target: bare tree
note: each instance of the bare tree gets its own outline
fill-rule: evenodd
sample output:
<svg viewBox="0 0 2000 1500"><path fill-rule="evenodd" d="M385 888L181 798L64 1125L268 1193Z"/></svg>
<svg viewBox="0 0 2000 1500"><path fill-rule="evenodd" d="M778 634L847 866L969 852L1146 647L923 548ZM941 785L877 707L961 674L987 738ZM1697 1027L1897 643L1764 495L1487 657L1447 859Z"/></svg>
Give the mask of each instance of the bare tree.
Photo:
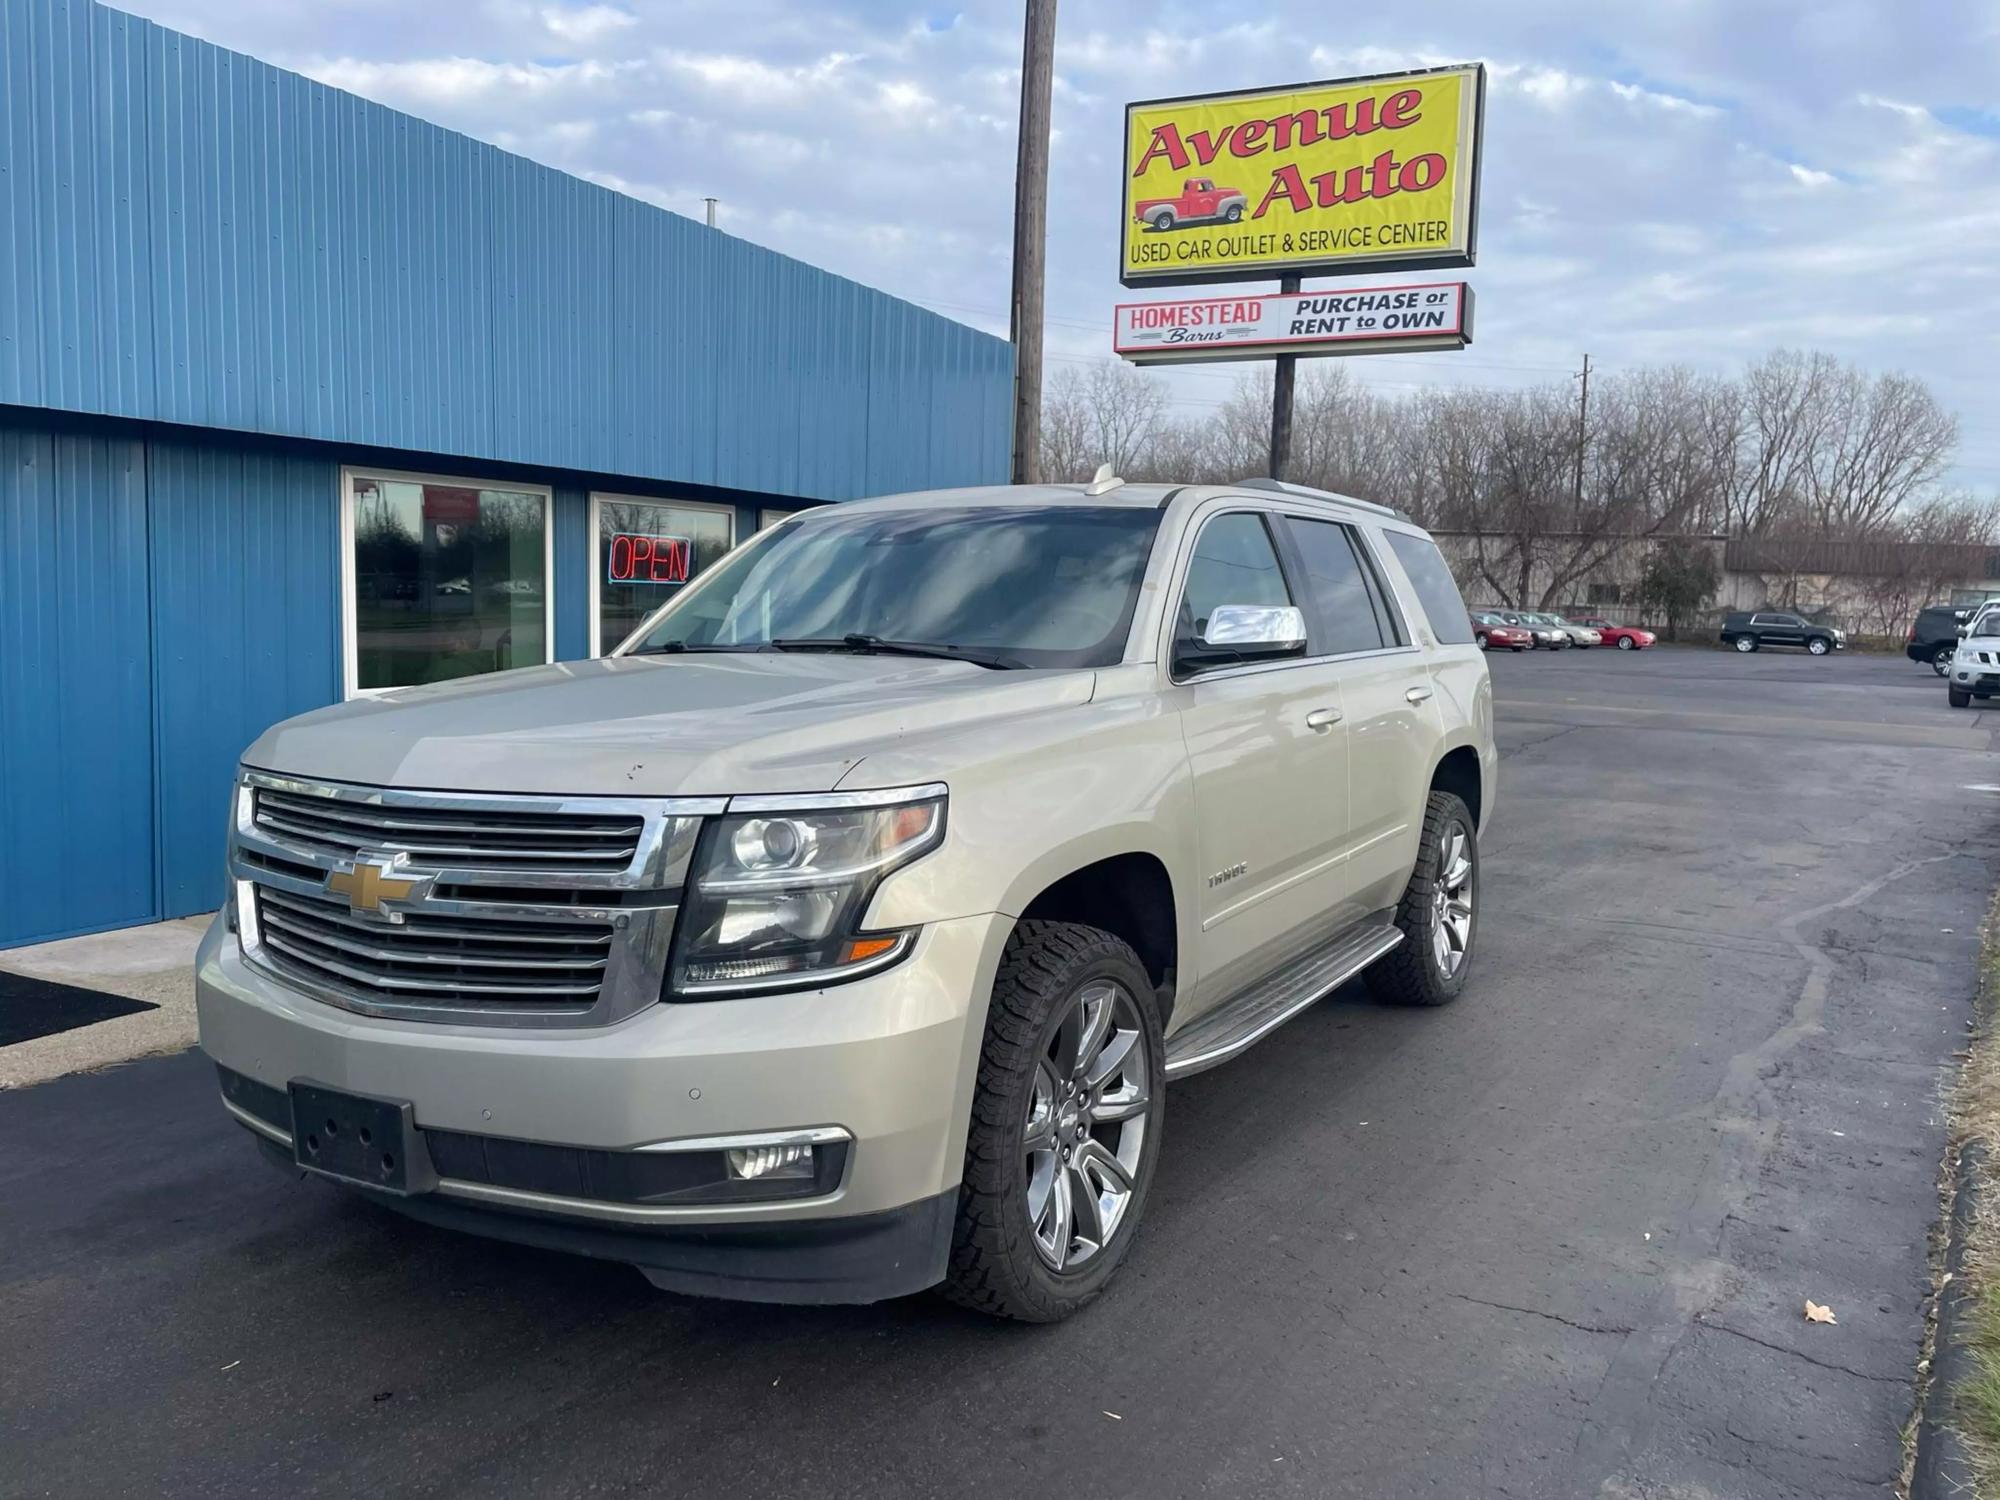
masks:
<svg viewBox="0 0 2000 1500"><path fill-rule="evenodd" d="M1108 463L1121 475L1133 473L1144 463L1161 427L1167 403L1166 388L1157 377L1117 360L1106 360L1086 367L1066 366L1051 382L1044 403L1041 468L1044 478L1054 483L1087 480L1099 465Z"/></svg>

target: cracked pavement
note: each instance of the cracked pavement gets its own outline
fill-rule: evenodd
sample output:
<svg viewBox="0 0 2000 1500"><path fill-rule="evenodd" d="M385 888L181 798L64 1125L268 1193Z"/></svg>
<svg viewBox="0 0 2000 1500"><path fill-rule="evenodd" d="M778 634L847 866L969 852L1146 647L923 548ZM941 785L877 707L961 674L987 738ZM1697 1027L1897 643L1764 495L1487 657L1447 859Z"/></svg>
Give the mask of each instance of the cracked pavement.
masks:
<svg viewBox="0 0 2000 1500"><path fill-rule="evenodd" d="M1831 1500L1890 1493L1912 1404L1942 1128L1938 1095L1971 1013L1979 920L2000 872L2000 802L1960 788L1995 781L1990 715L1949 711L1938 679L1903 660L1662 649L1496 658L1503 799L1486 840L1478 972L1459 1006L1423 1013L1378 1010L1352 985L1232 1064L1173 1088L1155 1197L1133 1258L1093 1310L1053 1330L991 1325L923 1297L872 1309L773 1309L657 1295L627 1269L451 1236L271 1172L222 1110L196 1053L0 1094L0 1437L5 1493L656 1494L834 1497L1097 1495L1792 1497ZM1833 1306L1837 1328L1805 1323L1805 1297Z"/></svg>

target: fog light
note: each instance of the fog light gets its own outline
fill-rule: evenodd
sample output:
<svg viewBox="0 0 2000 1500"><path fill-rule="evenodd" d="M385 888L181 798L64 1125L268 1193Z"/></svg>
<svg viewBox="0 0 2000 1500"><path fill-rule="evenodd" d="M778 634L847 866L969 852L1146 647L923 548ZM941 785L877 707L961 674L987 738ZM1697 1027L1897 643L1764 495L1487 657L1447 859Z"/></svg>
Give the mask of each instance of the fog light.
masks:
<svg viewBox="0 0 2000 1500"><path fill-rule="evenodd" d="M732 1149L726 1152L730 1177L739 1180L794 1180L811 1178L814 1170L813 1156L814 1148L809 1144L794 1144Z"/></svg>

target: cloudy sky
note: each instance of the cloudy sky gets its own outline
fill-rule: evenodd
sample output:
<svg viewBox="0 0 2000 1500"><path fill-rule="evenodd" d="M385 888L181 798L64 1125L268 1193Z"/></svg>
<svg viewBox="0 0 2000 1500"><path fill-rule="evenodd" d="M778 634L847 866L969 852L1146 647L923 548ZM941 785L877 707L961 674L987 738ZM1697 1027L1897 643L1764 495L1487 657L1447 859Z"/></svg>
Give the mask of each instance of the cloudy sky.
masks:
<svg viewBox="0 0 2000 1500"><path fill-rule="evenodd" d="M1964 421L1957 480L2000 491L2000 406L1991 399L2000 303L2000 7L1991 0L1512 0L1331 7L1318 0L1061 0L1052 154L1049 331L1052 362L1089 362L1108 350L1120 205L1119 114L1126 99L1482 59L1491 66L1475 345L1465 352L1357 360L1355 374L1394 389L1441 382L1502 386L1565 379L1587 350L1601 371L1664 360L1724 371L1779 345L1810 347L1927 378ZM716 195L725 229L1004 334L1020 42L1019 0L609 0L118 0L129 9L693 216ZM1177 411L1188 415L1228 394L1234 374L1209 368L1172 375Z"/></svg>

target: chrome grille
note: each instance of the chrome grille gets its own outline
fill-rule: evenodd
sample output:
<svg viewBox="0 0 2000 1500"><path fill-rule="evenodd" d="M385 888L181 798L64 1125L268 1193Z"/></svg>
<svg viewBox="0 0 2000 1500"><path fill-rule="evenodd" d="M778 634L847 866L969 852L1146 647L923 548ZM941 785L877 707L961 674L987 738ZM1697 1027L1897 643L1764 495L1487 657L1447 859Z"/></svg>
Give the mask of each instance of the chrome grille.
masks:
<svg viewBox="0 0 2000 1500"><path fill-rule="evenodd" d="M645 826L643 818L517 811L503 814L462 807L414 808L262 786L254 789L254 822L275 836L350 857L364 851L408 854L412 862L430 866L552 871L619 870L629 867L638 853Z"/></svg>
<svg viewBox="0 0 2000 1500"><path fill-rule="evenodd" d="M259 926L264 946L281 954L283 964L333 984L358 984L383 994L431 1005L514 1002L585 1011L595 1004L602 987L614 929L609 923L526 923L410 915L395 925L349 915L344 903L263 890L258 893Z"/></svg>
<svg viewBox="0 0 2000 1500"><path fill-rule="evenodd" d="M245 772L238 788L230 856L238 929L246 957L312 998L363 1013L416 1019L513 1025L596 1025L619 1019L659 999L679 898L702 817L722 811L723 799L573 798L415 792Z"/></svg>

